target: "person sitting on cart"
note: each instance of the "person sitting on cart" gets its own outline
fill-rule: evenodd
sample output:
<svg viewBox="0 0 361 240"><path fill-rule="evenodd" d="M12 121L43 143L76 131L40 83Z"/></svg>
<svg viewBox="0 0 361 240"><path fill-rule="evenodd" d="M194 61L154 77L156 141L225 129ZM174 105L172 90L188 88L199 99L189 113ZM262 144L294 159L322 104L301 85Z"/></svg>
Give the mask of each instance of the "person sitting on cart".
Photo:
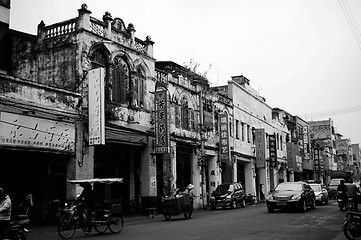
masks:
<svg viewBox="0 0 361 240"><path fill-rule="evenodd" d="M85 208L86 212L86 215L87 219L86 219L88 230L89 233L91 230L91 224L94 208L95 210L95 196L94 191L91 184L88 182L78 184L83 188L83 190L79 197L76 199L75 204L80 204L80 206L82 209L83 211Z"/></svg>
<svg viewBox="0 0 361 240"><path fill-rule="evenodd" d="M191 213L192 211L193 213L193 206L194 190L194 185L190 184L185 188L187 189L183 192L189 194L190 200Z"/></svg>

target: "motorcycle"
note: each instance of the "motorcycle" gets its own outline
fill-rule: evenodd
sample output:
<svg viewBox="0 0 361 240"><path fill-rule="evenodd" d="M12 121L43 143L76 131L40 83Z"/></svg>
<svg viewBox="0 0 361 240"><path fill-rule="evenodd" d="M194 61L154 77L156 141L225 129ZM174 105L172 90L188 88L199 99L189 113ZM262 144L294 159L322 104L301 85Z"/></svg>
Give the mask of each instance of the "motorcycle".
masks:
<svg viewBox="0 0 361 240"><path fill-rule="evenodd" d="M29 218L27 214L22 214L24 215L15 215L11 220L8 227L3 230L0 234L0 240L26 240L26 235L24 234L30 232L27 228L27 226L30 222Z"/></svg>
<svg viewBox="0 0 361 240"><path fill-rule="evenodd" d="M343 209L347 210L348 202L347 196L346 198L345 195L342 191L338 191L337 194L337 202L340 210L344 210Z"/></svg>
<svg viewBox="0 0 361 240"><path fill-rule="evenodd" d="M361 213L359 212L346 211L345 221L343 225L343 232L345 237L349 240L357 239L361 239Z"/></svg>

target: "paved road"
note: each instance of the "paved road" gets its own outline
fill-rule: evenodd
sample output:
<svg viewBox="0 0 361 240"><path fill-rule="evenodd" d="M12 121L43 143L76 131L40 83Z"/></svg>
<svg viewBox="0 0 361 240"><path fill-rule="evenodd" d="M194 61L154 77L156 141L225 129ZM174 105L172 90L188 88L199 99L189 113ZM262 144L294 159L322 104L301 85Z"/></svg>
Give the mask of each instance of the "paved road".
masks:
<svg viewBox="0 0 361 240"><path fill-rule="evenodd" d="M277 211L271 214L267 212L265 204L259 204L233 210L224 210L208 211L200 210L195 212L193 218L185 221L182 216L172 217L171 221L166 221L162 215L157 216L149 219L143 216L133 217L126 217L123 231L118 234L113 234L109 233L101 235L95 233L85 236L83 232L79 231L72 239L92 239L96 240L100 239L113 240L117 239L136 240L150 240L154 239L161 240L197 240L202 239L213 240L231 240L235 239L258 240L338 240L345 239L341 231L344 216L345 212L339 210L335 202L330 200L330 204L325 206L318 206L313 210L309 210L305 213L301 213L289 211ZM36 227L34 226L28 236L28 240L43 240L60 239L56 232L56 226Z"/></svg>

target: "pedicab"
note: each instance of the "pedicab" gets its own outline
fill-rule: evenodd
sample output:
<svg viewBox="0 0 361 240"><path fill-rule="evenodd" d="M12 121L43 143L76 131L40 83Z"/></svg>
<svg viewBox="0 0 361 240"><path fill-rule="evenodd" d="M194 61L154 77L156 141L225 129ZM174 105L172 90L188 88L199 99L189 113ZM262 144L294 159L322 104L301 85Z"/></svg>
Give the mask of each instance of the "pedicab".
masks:
<svg viewBox="0 0 361 240"><path fill-rule="evenodd" d="M90 227L95 229L96 232L101 233L105 233L108 229L112 233L118 233L122 231L124 222L123 221L121 204L117 203L113 203L110 208L96 208L93 215ZM86 212L81 210L78 205L71 204L62 209L61 210L61 216L60 220L58 224L58 235L63 239L68 239L72 237L75 233L76 229L82 229L86 234L89 226L86 223ZM105 195L110 192L110 184L118 182L123 183L123 178L93 178L95 179L73 180L67 180L67 183L73 184L90 183L96 183L105 184ZM110 199L106 199L109 204Z"/></svg>
<svg viewBox="0 0 361 240"><path fill-rule="evenodd" d="M167 221L171 219L172 216L176 216L179 215L183 213L184 218L186 219L190 219L192 215L192 207L191 205L193 202L189 194L188 193L178 192L178 188L173 195L169 197L167 196L162 199L162 205L163 215Z"/></svg>

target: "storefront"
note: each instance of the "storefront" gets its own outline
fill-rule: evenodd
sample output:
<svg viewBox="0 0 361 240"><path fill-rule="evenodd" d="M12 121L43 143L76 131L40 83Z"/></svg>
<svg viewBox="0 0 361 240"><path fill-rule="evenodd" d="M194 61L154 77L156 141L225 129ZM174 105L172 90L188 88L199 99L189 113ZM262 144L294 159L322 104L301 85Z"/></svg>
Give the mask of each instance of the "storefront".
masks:
<svg viewBox="0 0 361 240"><path fill-rule="evenodd" d="M29 212L30 217L33 222L52 218L51 205L54 200L61 201L65 201L66 191L66 186L67 166L74 159L75 149L75 127L73 124L20 114L2 111L0 114L0 154L3 156L0 169L0 180L1 186L4 190L11 197L13 205L13 213L19 212L19 206L24 197L25 192L28 191L33 195L34 206Z"/></svg>

